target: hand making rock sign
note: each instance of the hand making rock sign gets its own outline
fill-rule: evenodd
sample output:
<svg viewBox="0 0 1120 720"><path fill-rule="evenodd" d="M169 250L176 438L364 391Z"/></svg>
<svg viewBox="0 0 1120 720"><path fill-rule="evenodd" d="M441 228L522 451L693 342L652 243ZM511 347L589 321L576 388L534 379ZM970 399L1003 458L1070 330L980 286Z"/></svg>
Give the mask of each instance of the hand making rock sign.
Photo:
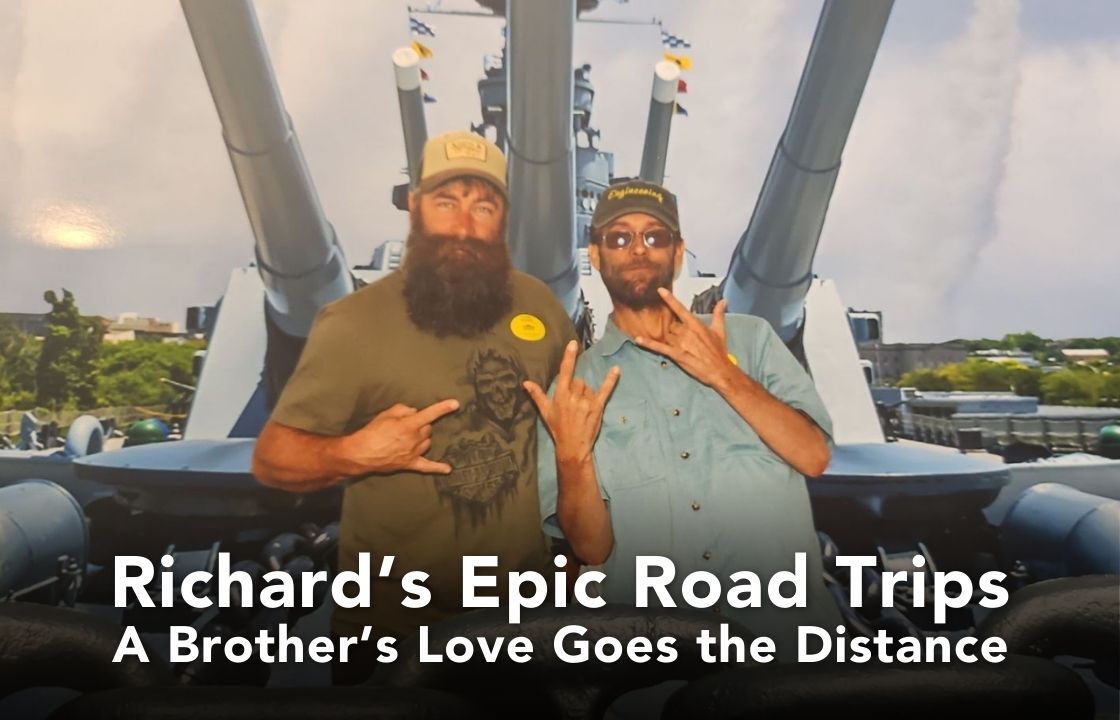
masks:
<svg viewBox="0 0 1120 720"><path fill-rule="evenodd" d="M381 412L362 428L349 436L347 445L351 459L364 471L382 473L409 471L425 474L448 474L453 470L448 463L429 460L423 455L431 448L432 424L444 416L459 409L459 402L454 399L446 399L419 410L399 403Z"/></svg>
<svg viewBox="0 0 1120 720"><path fill-rule="evenodd" d="M668 289L660 288L657 292L678 321L670 326L665 342L643 337L636 337L635 341L639 346L670 358L682 369L695 379L717 390L728 385L733 379L742 374L728 352L725 319L727 303L723 298L714 307L710 326L705 324L688 310Z"/></svg>
<svg viewBox="0 0 1120 720"><path fill-rule="evenodd" d="M266 424L257 441L258 447L265 446L268 452L254 454L253 471L257 477L268 477L272 486L300 492L308 492L372 473L414 472L424 474L448 474L453 470L448 463L432 461L424 456L431 447L432 425L441 418L459 409L459 400L446 399L419 410L403 404L396 404L376 415L361 428L350 434L333 437L313 433L271 422Z"/></svg>
<svg viewBox="0 0 1120 720"><path fill-rule="evenodd" d="M803 475L815 477L822 473L830 460L830 454L824 434L811 418L774 397L755 379L740 369L728 351L726 327L726 301L721 299L714 309L710 326L703 323L666 289L660 288L658 293L676 319L662 341L646 337L635 337L635 342L641 347L668 357L693 378L715 390L755 431L767 446L783 460Z"/></svg>
<svg viewBox="0 0 1120 720"><path fill-rule="evenodd" d="M619 379L620 369L616 366L611 368L600 387L596 390L574 375L578 345L574 340L566 346L552 398L548 397L539 385L527 380L523 385L538 409L542 421L554 441L558 487L557 516L573 552L581 562L591 565L601 564L607 559L614 545L609 513L600 492L592 453L601 425L606 404Z"/></svg>
<svg viewBox="0 0 1120 720"><path fill-rule="evenodd" d="M620 372L618 367L612 367L599 390L594 390L574 375L578 345L572 340L566 347L556 380L554 396L550 399L538 384L527 380L523 385L538 409L539 413L555 444L558 462L584 462L590 459L601 424L605 406L618 380Z"/></svg>

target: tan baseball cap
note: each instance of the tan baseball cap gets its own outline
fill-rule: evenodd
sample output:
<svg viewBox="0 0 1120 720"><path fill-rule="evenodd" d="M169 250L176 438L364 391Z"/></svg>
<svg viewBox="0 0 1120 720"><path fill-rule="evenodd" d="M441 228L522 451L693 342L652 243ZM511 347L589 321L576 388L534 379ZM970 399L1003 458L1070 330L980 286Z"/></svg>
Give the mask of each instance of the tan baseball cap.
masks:
<svg viewBox="0 0 1120 720"><path fill-rule="evenodd" d="M424 147L419 181L416 188L420 192L428 192L445 182L459 176L473 176L489 181L499 190L503 197L508 199L506 179L506 160L501 150L494 144L473 132L455 131L429 138Z"/></svg>

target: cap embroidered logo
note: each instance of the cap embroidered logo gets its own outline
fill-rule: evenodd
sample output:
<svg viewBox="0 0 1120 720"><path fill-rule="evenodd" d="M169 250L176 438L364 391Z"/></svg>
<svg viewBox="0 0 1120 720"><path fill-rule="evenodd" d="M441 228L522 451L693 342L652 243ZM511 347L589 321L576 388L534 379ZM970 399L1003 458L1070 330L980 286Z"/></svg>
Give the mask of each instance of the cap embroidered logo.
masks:
<svg viewBox="0 0 1120 720"><path fill-rule="evenodd" d="M464 158L477 160L482 162L486 161L487 148L484 143L470 139L456 139L448 142L445 147L446 158L449 160Z"/></svg>

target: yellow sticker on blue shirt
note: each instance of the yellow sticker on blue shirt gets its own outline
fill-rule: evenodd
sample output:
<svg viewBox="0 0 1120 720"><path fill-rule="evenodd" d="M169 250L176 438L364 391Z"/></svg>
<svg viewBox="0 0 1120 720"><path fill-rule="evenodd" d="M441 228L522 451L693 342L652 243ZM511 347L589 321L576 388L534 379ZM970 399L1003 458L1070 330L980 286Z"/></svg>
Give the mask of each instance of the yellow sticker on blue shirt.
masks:
<svg viewBox="0 0 1120 720"><path fill-rule="evenodd" d="M518 314L510 321L510 329L513 335L522 340L534 342L543 339L546 334L546 329L544 323L536 316L529 314Z"/></svg>

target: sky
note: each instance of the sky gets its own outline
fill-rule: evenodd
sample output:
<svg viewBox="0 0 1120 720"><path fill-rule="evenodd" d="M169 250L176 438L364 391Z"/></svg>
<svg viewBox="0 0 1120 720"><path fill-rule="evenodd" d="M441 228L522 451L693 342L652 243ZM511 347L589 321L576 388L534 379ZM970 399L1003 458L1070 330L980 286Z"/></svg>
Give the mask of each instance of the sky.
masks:
<svg viewBox="0 0 1120 720"><path fill-rule="evenodd" d="M1046 0L897 0L853 126L814 264L815 273L835 280L847 305L883 311L886 341L933 341L1032 330L1048 338L1119 334L1117 276L1120 264L1120 3L1104 0L1059 3ZM178 3L170 0L0 0L0 311L44 312L43 290L64 287L74 292L83 312L112 316L129 310L182 322L186 306L216 302L233 268L252 261L252 236L221 138L221 128ZM679 196L683 232L703 269L722 275L747 222L788 113L821 7L820 1L604 0L588 19L632 21L631 25L582 23L576 27L575 63L590 63L597 93L592 120L620 175L637 175L654 65L663 51L654 17L670 32L690 40L692 65L671 134L666 183ZM323 207L351 264L365 263L380 242L405 236L408 218L390 204L390 187L403 181L404 152L390 54L409 42L407 3L390 0L333 0L328 3L265 0L255 4L275 72ZM426 106L429 133L465 128L480 119L475 83L482 75L482 57L501 48L501 20L424 14L436 31L425 90L438 100ZM476 9L469 0L444 0L444 9Z"/></svg>

